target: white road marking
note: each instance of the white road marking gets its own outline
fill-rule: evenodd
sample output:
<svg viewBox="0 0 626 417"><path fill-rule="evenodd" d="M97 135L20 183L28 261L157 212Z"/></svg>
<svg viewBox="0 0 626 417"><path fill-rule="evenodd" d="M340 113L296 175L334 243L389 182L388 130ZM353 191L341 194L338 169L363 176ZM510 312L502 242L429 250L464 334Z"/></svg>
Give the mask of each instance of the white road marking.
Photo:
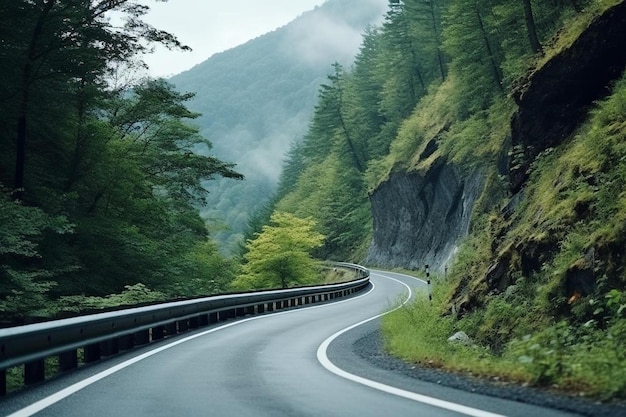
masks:
<svg viewBox="0 0 626 417"><path fill-rule="evenodd" d="M161 352L189 341L230 327L254 320L273 317L280 315L295 313L318 308L328 307L347 302L369 295L374 289L374 284L371 283L372 287L369 291L358 296L343 300L320 305L313 305L296 309L252 317L227 324L177 340L118 364L106 370L78 382L11 414L5 417L29 417L45 409L90 385L95 383L113 374L138 362Z"/></svg>
<svg viewBox="0 0 626 417"><path fill-rule="evenodd" d="M408 285L397 279L379 274L375 274L381 277L395 281L405 286L408 290L408 295L405 301L398 307L388 312L380 314L355 324L337 332L324 341L319 347L317 351L317 357L322 366L331 372L341 377L360 384L394 395L425 404L452 411L474 417L504 417L504 416L446 401L390 386L349 373L339 368L331 362L327 355L327 350L329 346L336 338L352 329L390 313L404 306L412 297L412 290Z"/></svg>
<svg viewBox="0 0 626 417"><path fill-rule="evenodd" d="M371 282L372 288L366 293L348 299L321 305L314 305L307 307L247 318L230 323L177 340L130 359L92 376L80 381L7 416L8 417L29 417L47 408L77 392L119 371L147 358L191 340L237 325L250 321L274 317L279 315L296 313L312 309L329 307L367 296L374 290L375 286ZM336 333L324 341L317 351L317 358L326 369L344 378L378 390L426 404L454 411L474 417L505 417L500 415L429 397L408 391L403 390L354 375L340 369L331 362L326 355L326 351L331 342L342 334L356 327L390 313L387 312L362 321ZM409 293L407 298L399 308L406 304L412 298L412 290L408 285L394 278L376 274L382 277L398 282L406 287Z"/></svg>

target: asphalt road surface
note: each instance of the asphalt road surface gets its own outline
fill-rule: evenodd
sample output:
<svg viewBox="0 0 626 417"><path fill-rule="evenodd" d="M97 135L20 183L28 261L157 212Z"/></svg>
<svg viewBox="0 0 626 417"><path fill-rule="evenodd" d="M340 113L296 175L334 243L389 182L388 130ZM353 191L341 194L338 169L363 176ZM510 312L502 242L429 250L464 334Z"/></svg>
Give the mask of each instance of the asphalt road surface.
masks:
<svg viewBox="0 0 626 417"><path fill-rule="evenodd" d="M428 417L461 416L494 417L498 416L551 417L572 415L563 412L480 395L440 386L372 367L351 351L352 342L378 323L376 317L405 301L415 291L426 291L424 283L411 277L372 270L372 287L367 291L342 301L230 321L172 338L102 361L0 400L0 415L16 417L41 416L86 417L141 416L251 416L349 416L368 417L421 416Z"/></svg>

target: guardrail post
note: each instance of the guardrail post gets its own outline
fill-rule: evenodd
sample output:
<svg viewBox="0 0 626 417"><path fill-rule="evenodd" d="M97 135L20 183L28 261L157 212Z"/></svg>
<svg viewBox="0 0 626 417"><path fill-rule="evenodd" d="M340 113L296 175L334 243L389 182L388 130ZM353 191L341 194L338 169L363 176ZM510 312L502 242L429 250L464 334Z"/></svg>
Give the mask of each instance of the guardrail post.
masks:
<svg viewBox="0 0 626 417"><path fill-rule="evenodd" d="M119 353L119 345L118 338L114 338L105 341L100 344L101 351L101 355L104 356L111 356Z"/></svg>
<svg viewBox="0 0 626 417"><path fill-rule="evenodd" d="M78 368L78 358L77 351L78 350L74 349L69 351L59 354L59 371L64 372L69 371Z"/></svg>
<svg viewBox="0 0 626 417"><path fill-rule="evenodd" d="M157 326L153 328L152 329L152 340L160 340L164 338L165 336L165 326Z"/></svg>
<svg viewBox="0 0 626 417"><path fill-rule="evenodd" d="M134 346L134 338L132 334L130 335L119 336L119 349L122 350L128 350L133 348Z"/></svg>
<svg viewBox="0 0 626 417"><path fill-rule="evenodd" d="M219 320L218 313L216 312L212 312L210 313L209 314L209 323L217 323Z"/></svg>
<svg viewBox="0 0 626 417"><path fill-rule="evenodd" d="M7 394L6 372L6 371L7 370L3 369L1 370L0 371L0 397L6 396Z"/></svg>
<svg viewBox="0 0 626 417"><path fill-rule="evenodd" d="M100 343L97 343L85 346L84 351L84 362L87 363L91 363L97 361L102 358L101 357L101 348Z"/></svg>
<svg viewBox="0 0 626 417"><path fill-rule="evenodd" d="M144 345L150 342L150 337L149 330L147 329L135 333L134 336L135 345Z"/></svg>
<svg viewBox="0 0 626 417"><path fill-rule="evenodd" d="M165 329L166 333L168 336L175 335L178 333L177 328L177 322L172 322L168 323L165 325Z"/></svg>
<svg viewBox="0 0 626 417"><path fill-rule="evenodd" d="M37 360L24 364L24 381L25 385L29 385L44 381L45 377L45 364L44 360Z"/></svg>
<svg viewBox="0 0 626 417"><path fill-rule="evenodd" d="M178 332L180 333L188 330L189 328L189 323L188 319L183 319L185 320L180 320L176 323L178 323Z"/></svg>

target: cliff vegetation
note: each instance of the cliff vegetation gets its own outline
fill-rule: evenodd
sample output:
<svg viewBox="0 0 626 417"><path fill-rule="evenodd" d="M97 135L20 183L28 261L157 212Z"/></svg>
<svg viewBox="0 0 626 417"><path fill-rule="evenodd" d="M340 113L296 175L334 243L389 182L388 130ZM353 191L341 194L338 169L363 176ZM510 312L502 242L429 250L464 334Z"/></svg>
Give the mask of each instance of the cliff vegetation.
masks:
<svg viewBox="0 0 626 417"><path fill-rule="evenodd" d="M420 303L400 310L385 322L385 334L390 351L408 360L563 389L604 398L626 397L626 351L621 347L626 321L624 150L625 128L625 41L626 3L619 1L483 1L452 0L441 2L391 1L382 26L366 30L361 48L352 69L335 64L320 91L312 122L303 141L295 142L284 169L273 209L315 219L326 240L316 253L321 258L349 259L374 266L403 268L417 271L427 265L438 274L437 304ZM457 330L468 334L471 345L450 345L446 339Z"/></svg>

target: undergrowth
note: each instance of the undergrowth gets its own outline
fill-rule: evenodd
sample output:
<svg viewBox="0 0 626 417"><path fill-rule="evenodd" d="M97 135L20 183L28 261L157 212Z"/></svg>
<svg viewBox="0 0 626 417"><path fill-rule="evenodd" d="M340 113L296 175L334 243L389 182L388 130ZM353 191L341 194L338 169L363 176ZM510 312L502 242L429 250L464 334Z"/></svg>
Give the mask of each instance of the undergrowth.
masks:
<svg viewBox="0 0 626 417"><path fill-rule="evenodd" d="M495 377L603 400L626 399L626 263L624 253L626 242L626 76L613 85L613 92L590 112L588 121L560 146L544 151L532 165L529 180L520 203L506 212L497 207L478 207L482 212L474 215L471 234L459 250L449 277L436 285L432 305L425 297L388 315L383 321L383 331L389 352L411 362L489 377ZM451 343L447 338L459 331L465 332L471 340L470 344ZM502 272L489 274L493 267L499 267ZM471 120L465 129L478 127Z"/></svg>
<svg viewBox="0 0 626 417"><path fill-rule="evenodd" d="M486 309L458 320L451 315L441 313L447 308L446 300L451 287L451 283L439 282L434 285L432 304L424 294L410 305L404 306L384 317L382 328L388 352L407 361L427 367L435 367L489 379L554 389L578 396L587 396L603 400L626 397L626 351L622 344L626 337L626 292L613 292L607 299L595 301L603 312L610 311L614 316L607 328L601 328L595 320L578 326L562 321L547 325L536 323L545 321L521 305L501 299L490 303ZM474 336L482 331L487 328L496 333L501 332L505 342L498 348L480 343ZM460 331L465 332L471 338L468 344L448 341L449 337ZM516 326L519 337L506 337ZM533 329L531 333L523 334Z"/></svg>

